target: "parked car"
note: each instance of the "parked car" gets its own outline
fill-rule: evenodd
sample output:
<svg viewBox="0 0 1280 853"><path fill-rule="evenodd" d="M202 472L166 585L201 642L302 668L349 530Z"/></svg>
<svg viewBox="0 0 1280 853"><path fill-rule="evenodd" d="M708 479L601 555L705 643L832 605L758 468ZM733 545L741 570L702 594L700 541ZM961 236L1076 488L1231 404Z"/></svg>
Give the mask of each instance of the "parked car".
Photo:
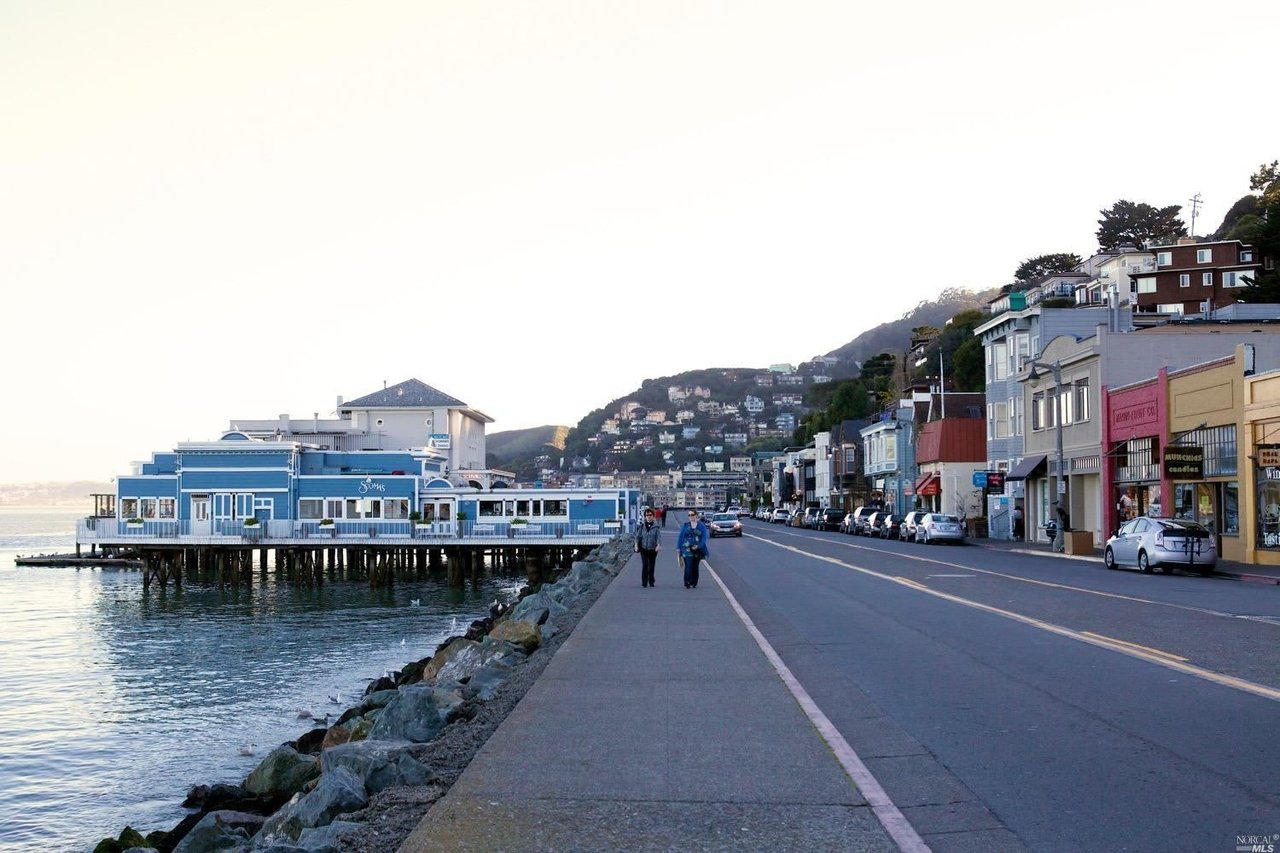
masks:
<svg viewBox="0 0 1280 853"><path fill-rule="evenodd" d="M850 511L844 515L840 523L839 532L848 534L852 532L852 526L854 522L854 511Z"/></svg>
<svg viewBox="0 0 1280 853"><path fill-rule="evenodd" d="M853 515L852 523L847 526L847 532L856 535L868 535L868 529L867 527L870 517L880 510L878 507L870 506L861 506L854 510Z"/></svg>
<svg viewBox="0 0 1280 853"><path fill-rule="evenodd" d="M775 508L772 513L770 520L773 523L789 524L790 516L790 512L784 508Z"/></svg>
<svg viewBox="0 0 1280 853"><path fill-rule="evenodd" d="M928 513L917 524L915 541L924 544L930 544L934 542L954 542L958 544L964 544L964 538L963 525L957 516L938 513Z"/></svg>
<svg viewBox="0 0 1280 853"><path fill-rule="evenodd" d="M1115 569L1120 565L1135 565L1142 573L1151 573L1155 567L1162 567L1166 573L1171 573L1174 567L1184 567L1206 576L1212 574L1217 562L1216 537L1208 528L1192 520L1150 517L1139 517L1126 523L1106 541L1104 553L1104 562L1108 569Z"/></svg>
<svg viewBox="0 0 1280 853"><path fill-rule="evenodd" d="M915 541L915 537L918 525L929 512L921 510L914 510L909 512L903 517L900 538L906 541Z"/></svg>
<svg viewBox="0 0 1280 853"><path fill-rule="evenodd" d="M874 513L869 522L869 532L871 536L887 539L899 538L901 529L902 517L888 511Z"/></svg>
<svg viewBox="0 0 1280 853"><path fill-rule="evenodd" d="M825 530L838 531L846 514L844 510L830 507L823 510L820 518L819 525L820 529Z"/></svg>
<svg viewBox="0 0 1280 853"><path fill-rule="evenodd" d="M820 514L821 510L817 506L805 507L802 524L806 528L815 529L819 526L821 518Z"/></svg>
<svg viewBox="0 0 1280 853"><path fill-rule="evenodd" d="M710 537L723 536L742 536L742 524L736 512L713 513L709 525L709 533Z"/></svg>

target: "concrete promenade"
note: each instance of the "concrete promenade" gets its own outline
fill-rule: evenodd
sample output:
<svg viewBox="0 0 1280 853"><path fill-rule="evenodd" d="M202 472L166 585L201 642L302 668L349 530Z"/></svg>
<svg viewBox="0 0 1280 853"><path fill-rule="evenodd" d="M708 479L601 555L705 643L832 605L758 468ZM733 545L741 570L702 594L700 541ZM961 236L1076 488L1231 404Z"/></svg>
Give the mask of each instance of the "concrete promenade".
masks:
<svg viewBox="0 0 1280 853"><path fill-rule="evenodd" d="M510 851L805 850L890 851L899 850L837 756L842 753L825 742L705 567L697 589L685 590L669 546L659 556L656 587L641 588L639 559L635 556L584 617L533 686L460 777L400 848L403 853L423 851ZM904 824L893 824L894 810L869 793L901 835Z"/></svg>

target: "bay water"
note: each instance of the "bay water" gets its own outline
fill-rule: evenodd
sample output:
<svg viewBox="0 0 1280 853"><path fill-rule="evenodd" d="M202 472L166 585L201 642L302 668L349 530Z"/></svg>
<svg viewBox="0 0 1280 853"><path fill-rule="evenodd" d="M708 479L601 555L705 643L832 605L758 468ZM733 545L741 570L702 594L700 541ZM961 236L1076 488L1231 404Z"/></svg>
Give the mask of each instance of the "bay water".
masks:
<svg viewBox="0 0 1280 853"><path fill-rule="evenodd" d="M449 589L441 577L407 580L391 588L373 589L360 582L336 582L308 590L266 580L232 590L193 585L143 592L141 572L129 569L16 567L16 555L73 552L75 519L87 514L81 509L0 508L0 851L89 851L103 836L116 836L126 824L142 832L170 828L189 813L179 806L189 788L197 783L240 782L271 749L306 732L313 724L301 714L334 718L361 695L369 680L432 653L440 641L486 614L492 600L512 601L523 582L523 575L490 573L462 588Z"/></svg>

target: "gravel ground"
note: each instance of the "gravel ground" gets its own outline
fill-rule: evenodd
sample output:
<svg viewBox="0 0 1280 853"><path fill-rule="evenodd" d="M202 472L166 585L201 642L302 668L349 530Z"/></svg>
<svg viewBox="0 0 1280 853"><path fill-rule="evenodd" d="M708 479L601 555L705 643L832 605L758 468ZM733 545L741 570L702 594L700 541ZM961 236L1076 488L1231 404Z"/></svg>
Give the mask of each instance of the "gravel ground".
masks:
<svg viewBox="0 0 1280 853"><path fill-rule="evenodd" d="M434 769L440 778L432 785L389 788L375 795L366 808L341 819L364 822L364 828L342 836L340 850L344 853L385 853L396 850L418 824L432 805L443 796L468 765L477 752L535 682L556 652L615 575L611 575L577 600L554 621L559 631L516 668L494 698L486 702L476 702L466 709L470 719L461 719L451 724L436 738L414 751L416 756Z"/></svg>

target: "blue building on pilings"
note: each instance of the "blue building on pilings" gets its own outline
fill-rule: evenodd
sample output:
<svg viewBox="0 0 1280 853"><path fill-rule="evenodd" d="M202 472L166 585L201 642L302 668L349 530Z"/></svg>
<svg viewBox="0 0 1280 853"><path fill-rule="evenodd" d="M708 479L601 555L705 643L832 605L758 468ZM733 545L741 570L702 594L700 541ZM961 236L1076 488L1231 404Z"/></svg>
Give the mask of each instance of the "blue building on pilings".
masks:
<svg viewBox="0 0 1280 853"><path fill-rule="evenodd" d="M256 543L288 544L316 537L428 543L489 542L502 537L580 545L594 545L635 527L641 507L641 492L633 489L519 489L458 484L447 477L447 456L434 449L333 451L291 440L264 440L231 430L215 442L180 443L175 450L157 453L134 474L116 478L115 518L86 518L77 530L78 542L96 544L226 543L248 539Z"/></svg>

